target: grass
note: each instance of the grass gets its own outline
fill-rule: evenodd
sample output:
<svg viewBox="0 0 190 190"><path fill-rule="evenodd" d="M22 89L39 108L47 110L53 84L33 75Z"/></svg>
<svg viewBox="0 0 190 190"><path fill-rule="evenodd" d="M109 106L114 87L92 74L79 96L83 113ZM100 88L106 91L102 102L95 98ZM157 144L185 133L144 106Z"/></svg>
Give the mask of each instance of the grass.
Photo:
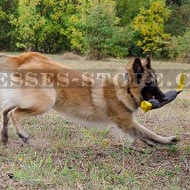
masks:
<svg viewBox="0 0 190 190"><path fill-rule="evenodd" d="M141 142L137 141L134 150L129 149L124 139L115 138L108 129L89 128L65 119L53 111L39 116L26 118L23 122L23 126L30 135L30 144L23 144L16 135L13 128L10 126L10 137L7 147L0 146L0 189L14 190L21 189L32 189L80 190L116 190L167 189L177 190L184 189L190 189L190 119L189 115L190 105L189 91L187 90L172 103L160 109L151 111L145 114L140 109L136 114L137 120L142 124L162 135L177 135L181 140L177 145L167 146L161 146L154 148L148 147ZM57 60L73 67L84 68L92 68L96 67L109 68L122 68L125 64L124 60L118 60L102 62L64 61L58 56L52 56ZM171 63L164 63L154 62L155 67L160 68L166 68L170 67ZM174 67L189 67L189 65L182 65L178 64Z"/></svg>

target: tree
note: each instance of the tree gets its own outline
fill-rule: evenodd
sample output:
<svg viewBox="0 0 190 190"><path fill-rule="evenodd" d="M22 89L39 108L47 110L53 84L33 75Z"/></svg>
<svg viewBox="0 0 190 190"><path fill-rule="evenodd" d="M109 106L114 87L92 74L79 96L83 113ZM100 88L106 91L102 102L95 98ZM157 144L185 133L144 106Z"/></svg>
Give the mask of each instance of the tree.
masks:
<svg viewBox="0 0 190 190"><path fill-rule="evenodd" d="M190 28L187 28L186 32L181 36L182 35L175 37L173 37L170 44L169 49L169 56L173 58L178 57L176 58L181 58L183 60L187 59L186 60L189 64L190 62L190 45L189 47L190 41Z"/></svg>
<svg viewBox="0 0 190 190"><path fill-rule="evenodd" d="M141 47L144 53L148 53L153 52L157 54L161 53L166 45L169 41L170 37L170 35L164 32L164 24L169 17L170 15L170 10L166 7L165 2L164 0L157 0L155 1L151 1L150 5L148 8L142 7L140 10L139 14L134 18L133 27L139 34L140 35L140 39L138 39L137 44L140 48Z"/></svg>
<svg viewBox="0 0 190 190"><path fill-rule="evenodd" d="M84 38L86 47L89 51L89 54L91 58L97 59L101 59L108 55L120 56L129 54L128 53L128 49L129 48L124 45L126 38L127 37L123 34L124 30L120 27L118 27L119 20L116 16L115 8L115 4L114 1L106 0L108 1L98 1L93 4L90 5L90 9L87 11L86 15L86 19L84 22ZM123 39L123 42L120 40Z"/></svg>
<svg viewBox="0 0 190 190"><path fill-rule="evenodd" d="M37 34L36 36L36 31L44 25L45 21L43 17L37 13L36 7L40 2L40 0L32 0L34 1L26 0L19 0L18 7L18 13L19 15L17 19L17 17L13 17L13 18L11 21L12 24L15 28L13 32L11 33L15 36L16 36L17 41L16 46L19 48L24 48L27 50L28 50L32 49L35 43L35 42L38 38Z"/></svg>
<svg viewBox="0 0 190 190"><path fill-rule="evenodd" d="M41 40L39 44L47 52L53 52L72 51L81 51L82 49L82 34L79 27L80 23L79 9L80 5L79 0L58 0L60 1L52 0L41 0L40 4L37 8L40 13L45 19L45 24L43 28L38 32L38 36L39 36Z"/></svg>
<svg viewBox="0 0 190 190"><path fill-rule="evenodd" d="M13 16L17 14L17 7L18 3L17 0L1 0L0 3L0 23L1 21L0 30L0 34L1 32L0 39L0 50L4 50L2 51L9 50L16 50L15 44L16 38L11 34L12 30L14 30L14 26L12 26L11 22L10 22Z"/></svg>
<svg viewBox="0 0 190 190"><path fill-rule="evenodd" d="M116 4L116 14L120 19L120 24L123 26L129 26L133 20L135 16L139 13L139 9L143 7L149 6L150 2L150 0L145 0L141 1L137 0L115 0Z"/></svg>
<svg viewBox="0 0 190 190"><path fill-rule="evenodd" d="M81 51L82 47L82 34L79 28L80 18L79 20L78 12L79 0L70 0L72 1L62 0L57 1L55 0L36 0L32 1L28 0L19 0L18 5L18 15L12 16L11 23L14 29L11 33L17 39L16 44L17 48L26 50L31 49L35 51L38 51L50 53L56 53L64 51L70 51L72 50L77 51Z"/></svg>
<svg viewBox="0 0 190 190"><path fill-rule="evenodd" d="M169 46L174 46L174 42L179 40L179 36L184 34L190 25L190 0L146 0L142 1L136 0L50 0L0 0L0 22L1 20L0 30L1 34L0 39L0 50L16 51L23 50L30 50L51 53L58 53L68 51L72 51L80 53L88 53L100 59L108 55L118 57L129 56L141 56L142 53L148 53L152 52L163 56L168 55ZM168 42L172 39L172 43Z"/></svg>
<svg viewBox="0 0 190 190"><path fill-rule="evenodd" d="M182 0L180 2L180 5L178 1L176 1L174 2L169 5L171 10L171 15L167 22L166 21L165 27L165 31L173 36L177 36L184 33L186 30L186 28L190 26L190 0L186 0L182 1Z"/></svg>
<svg viewBox="0 0 190 190"><path fill-rule="evenodd" d="M169 5L174 5L181 6L181 5L184 0L166 0L166 4Z"/></svg>

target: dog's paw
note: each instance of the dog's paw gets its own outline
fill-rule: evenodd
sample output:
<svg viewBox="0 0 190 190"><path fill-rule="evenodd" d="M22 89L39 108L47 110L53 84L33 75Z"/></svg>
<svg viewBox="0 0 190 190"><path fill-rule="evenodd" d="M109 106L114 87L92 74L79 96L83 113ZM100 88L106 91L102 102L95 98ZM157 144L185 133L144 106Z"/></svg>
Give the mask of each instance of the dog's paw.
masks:
<svg viewBox="0 0 190 190"><path fill-rule="evenodd" d="M1 141L4 146L7 145L8 141L8 136L2 136Z"/></svg>
<svg viewBox="0 0 190 190"><path fill-rule="evenodd" d="M180 139L174 136L172 136L171 135L169 144L175 144L180 141Z"/></svg>
<svg viewBox="0 0 190 190"><path fill-rule="evenodd" d="M25 135L18 133L17 133L19 137L20 138L21 138L24 143L28 143L29 137L27 134L23 134Z"/></svg>

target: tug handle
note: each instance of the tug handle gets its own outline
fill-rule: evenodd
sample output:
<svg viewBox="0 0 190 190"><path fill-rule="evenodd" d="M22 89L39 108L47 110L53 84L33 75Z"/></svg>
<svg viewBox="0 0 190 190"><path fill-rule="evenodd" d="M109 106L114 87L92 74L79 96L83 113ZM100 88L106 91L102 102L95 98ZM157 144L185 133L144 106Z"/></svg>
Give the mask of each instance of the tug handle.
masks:
<svg viewBox="0 0 190 190"><path fill-rule="evenodd" d="M180 80L178 86L177 91L182 91L184 86L185 80L186 76L185 78L185 73L183 72L180 77Z"/></svg>

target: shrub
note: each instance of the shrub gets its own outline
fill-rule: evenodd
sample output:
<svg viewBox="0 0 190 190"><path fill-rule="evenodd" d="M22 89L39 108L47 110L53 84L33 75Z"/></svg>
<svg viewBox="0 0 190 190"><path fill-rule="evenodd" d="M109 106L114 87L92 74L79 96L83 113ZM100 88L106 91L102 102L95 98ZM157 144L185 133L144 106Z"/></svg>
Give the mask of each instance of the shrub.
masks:
<svg viewBox="0 0 190 190"><path fill-rule="evenodd" d="M185 60L190 63L190 44L189 46L190 42L190 28L188 28L186 32L181 36L173 37L170 44L169 49L168 47L169 52L169 56L172 58L181 58L179 59Z"/></svg>

